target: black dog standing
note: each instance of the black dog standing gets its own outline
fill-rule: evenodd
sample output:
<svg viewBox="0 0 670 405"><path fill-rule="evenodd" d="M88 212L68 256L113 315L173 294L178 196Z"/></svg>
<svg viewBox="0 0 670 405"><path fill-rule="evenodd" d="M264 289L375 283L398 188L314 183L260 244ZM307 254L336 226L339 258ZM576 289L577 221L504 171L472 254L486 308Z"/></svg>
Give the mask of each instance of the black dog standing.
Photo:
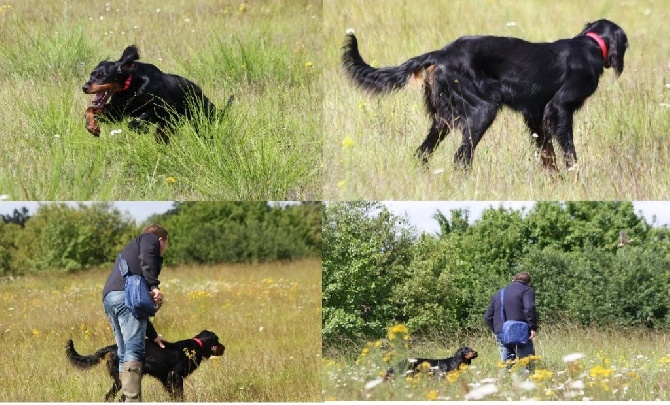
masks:
<svg viewBox="0 0 670 405"><path fill-rule="evenodd" d="M624 55L628 46L627 36L619 26L607 19L587 24L581 33L573 38L559 40L551 43L532 43L513 37L473 36L462 37L441 49L412 58L396 67L374 68L367 64L360 55L356 37L349 31L343 47L342 64L348 75L357 86L375 94L387 93L402 88L414 79L423 84L425 105L432 122L429 132L416 154L425 164L436 147L452 129L457 128L462 131L462 142L454 158L456 165L466 168L471 166L474 150L502 107L506 106L521 113L541 153L544 167L553 171L557 170L552 138L556 139L563 150L568 170L575 165L577 158L573 141L573 114L596 89L604 68L613 68L617 76L622 73L624 66Z"/></svg>
<svg viewBox="0 0 670 405"><path fill-rule="evenodd" d="M177 75L164 73L152 64L137 62L139 58L138 47L131 45L125 49L120 59L115 62L101 61L91 73L90 79L81 87L85 94L95 94L92 104L86 111L86 129L97 138L101 132L95 118L100 117L110 121L120 121L125 116L133 117L128 127L135 130L141 128L144 123L156 124L156 139L167 143L168 139L164 129L169 120L177 114L192 120L200 107L210 122L215 116L215 106L203 93L200 87L187 79Z"/></svg>

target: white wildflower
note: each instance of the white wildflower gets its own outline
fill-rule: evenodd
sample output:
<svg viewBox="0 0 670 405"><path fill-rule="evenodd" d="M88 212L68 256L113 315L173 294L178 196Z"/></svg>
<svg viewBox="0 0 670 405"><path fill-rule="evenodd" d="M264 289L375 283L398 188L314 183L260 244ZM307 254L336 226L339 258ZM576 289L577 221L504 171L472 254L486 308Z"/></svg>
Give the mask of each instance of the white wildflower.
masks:
<svg viewBox="0 0 670 405"><path fill-rule="evenodd" d="M483 398L498 391L498 388L493 384L484 384L472 390L463 397L466 400L478 400Z"/></svg>
<svg viewBox="0 0 670 405"><path fill-rule="evenodd" d="M581 353L572 353L563 357L563 361L564 363L568 363L576 361L583 358L585 354Z"/></svg>

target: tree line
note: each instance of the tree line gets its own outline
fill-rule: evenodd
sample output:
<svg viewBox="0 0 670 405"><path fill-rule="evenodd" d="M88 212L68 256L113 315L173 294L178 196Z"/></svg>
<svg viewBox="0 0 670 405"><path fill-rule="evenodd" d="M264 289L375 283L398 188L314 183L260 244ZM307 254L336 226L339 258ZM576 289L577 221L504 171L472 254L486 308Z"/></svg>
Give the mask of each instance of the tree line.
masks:
<svg viewBox="0 0 670 405"><path fill-rule="evenodd" d="M407 324L414 335L451 335L464 331L484 332L483 315L492 294L507 284L516 272L527 271L532 275L541 324L564 322L587 326L642 327L652 329L668 329L670 325L670 230L667 226L655 227L636 214L631 202L539 202L531 209L517 210L500 207L485 210L479 219L470 222L468 210L437 211L434 216L441 229L435 234L420 233L404 216L393 215L379 202L339 202L325 204L323 220L323 335L326 346L343 338L377 338L384 335L386 326L399 322Z"/></svg>
<svg viewBox="0 0 670 405"><path fill-rule="evenodd" d="M159 223L167 228L170 235L170 245L165 258L165 265L265 262L279 260L288 260L321 256L321 222L322 208L320 202L307 202L289 205L270 204L262 202L178 202L166 213L153 216L141 224L107 202L73 206L62 203L42 204L32 216L25 208L0 216L0 276L17 275L45 272L67 272L111 264L126 243L139 234L144 225L151 222Z"/></svg>

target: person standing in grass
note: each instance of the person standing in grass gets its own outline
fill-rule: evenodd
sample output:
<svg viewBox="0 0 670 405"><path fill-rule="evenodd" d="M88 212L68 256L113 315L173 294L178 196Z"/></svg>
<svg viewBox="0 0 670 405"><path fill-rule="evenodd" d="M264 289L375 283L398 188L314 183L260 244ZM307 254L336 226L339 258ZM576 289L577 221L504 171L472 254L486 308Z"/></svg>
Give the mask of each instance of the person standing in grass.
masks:
<svg viewBox="0 0 670 405"><path fill-rule="evenodd" d="M168 243L168 231L158 224L151 224L144 228L141 234L125 246L116 261L107 279L102 292L104 309L111 325L118 348L119 366L119 372L122 384L121 390L126 402L141 402L141 381L145 350L145 336L164 347L162 337L158 334L148 318L138 319L133 314L125 305L125 297L124 292L125 280L119 269L120 256L127 262L129 273L143 276L147 282L157 309L162 305L163 295L158 286L160 282L158 278L161 271L164 256Z"/></svg>
<svg viewBox="0 0 670 405"><path fill-rule="evenodd" d="M530 336L527 343L523 345L506 345L501 342L500 337L503 327L501 296L501 290L497 291L491 298L490 303L485 313L484 318L485 323L493 332L502 362L518 360L528 356L535 355L533 340L537 336L538 324L535 301L535 292L531 285L531 276L526 272L520 272L514 276L511 283L504 288L504 301L505 319L528 322Z"/></svg>

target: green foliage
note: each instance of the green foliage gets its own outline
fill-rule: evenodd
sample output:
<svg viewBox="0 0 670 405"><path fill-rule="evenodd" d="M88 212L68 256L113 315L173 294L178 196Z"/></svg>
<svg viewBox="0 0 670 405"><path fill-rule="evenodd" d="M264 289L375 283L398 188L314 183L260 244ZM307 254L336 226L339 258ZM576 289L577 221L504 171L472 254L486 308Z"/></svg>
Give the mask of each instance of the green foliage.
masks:
<svg viewBox="0 0 670 405"><path fill-rule="evenodd" d="M171 232L169 256L171 263L233 263L264 262L276 260L288 260L307 257L314 257L320 254L320 234L316 229L321 227L320 216L320 204L289 205L285 207L271 206L265 201L257 202L191 202L177 203L174 212L155 219Z"/></svg>
<svg viewBox="0 0 670 405"><path fill-rule="evenodd" d="M407 268L411 262L412 248L414 232L405 220L392 214L379 203L369 202L334 202L325 205L323 219L324 242L322 259L323 263L322 285L323 303L323 329L324 339L347 337L375 336L382 332L387 323L400 313L398 305L400 298L395 298L396 286L406 279Z"/></svg>
<svg viewBox="0 0 670 405"><path fill-rule="evenodd" d="M371 202L327 204L324 219L324 244L323 310L324 344L334 342L337 336L378 338L386 327L401 320L418 335L454 335L461 332L484 331L482 317L492 294L508 283L516 272L527 271L532 275L542 325L557 321L596 326L643 326L649 328L668 328L670 324L670 299L666 296L670 282L670 230L666 227L654 228L636 215L630 202L540 202L527 212L501 208L484 210L480 219L468 224L468 213L455 209L449 216L439 212L434 216L441 228L440 234L415 236L404 223L404 219L389 215L380 203ZM395 241L404 234L402 250L396 249L389 254L381 249L390 234ZM621 230L629 236L626 244L620 241Z"/></svg>
<svg viewBox="0 0 670 405"><path fill-rule="evenodd" d="M170 247L166 255L166 264L267 262L321 256L321 220L322 208L319 202L285 205L270 205L266 202L177 202L175 208L165 214L152 217L150 221L159 223L167 228L170 234ZM88 206L81 204L77 207L48 203L40 206L37 212L26 221L23 229L17 224L0 222L0 275L22 274L36 272L77 270L111 263L127 242L138 235L141 230L132 219L125 217L109 203L98 203Z"/></svg>
<svg viewBox="0 0 670 405"><path fill-rule="evenodd" d="M11 272L29 273L51 270L61 270L70 271L95 266L111 261L120 250L125 242L139 231L133 221L125 217L108 203L97 203L90 206L80 205L77 209L63 204L49 204L41 205L35 215L27 221L24 229L15 235L16 252L8 267Z"/></svg>

